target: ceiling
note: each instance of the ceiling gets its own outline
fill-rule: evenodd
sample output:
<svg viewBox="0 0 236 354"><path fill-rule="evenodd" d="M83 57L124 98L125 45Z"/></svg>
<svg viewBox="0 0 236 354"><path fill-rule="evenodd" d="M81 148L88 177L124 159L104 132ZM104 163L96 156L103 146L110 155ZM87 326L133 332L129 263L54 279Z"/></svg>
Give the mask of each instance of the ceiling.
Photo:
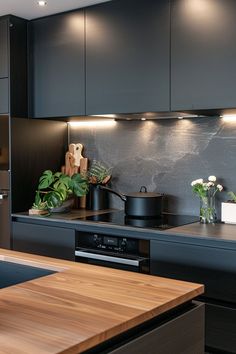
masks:
<svg viewBox="0 0 236 354"><path fill-rule="evenodd" d="M0 16L11 14L17 16L27 19L31 19L45 16L66 11L83 7L98 3L109 1L110 0L47 0L47 5L43 7L38 6L37 0L0 0Z"/></svg>

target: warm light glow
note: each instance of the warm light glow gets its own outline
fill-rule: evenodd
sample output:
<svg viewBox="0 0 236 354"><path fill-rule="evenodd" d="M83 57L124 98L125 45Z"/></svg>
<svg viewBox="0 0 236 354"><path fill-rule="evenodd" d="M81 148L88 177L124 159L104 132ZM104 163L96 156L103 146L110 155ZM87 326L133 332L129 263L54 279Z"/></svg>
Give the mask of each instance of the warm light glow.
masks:
<svg viewBox="0 0 236 354"><path fill-rule="evenodd" d="M38 5L41 6L46 6L47 4L47 2L45 1L38 1Z"/></svg>
<svg viewBox="0 0 236 354"><path fill-rule="evenodd" d="M229 115L222 115L221 118L222 118L224 122L236 122L236 115L231 115L233 114Z"/></svg>
<svg viewBox="0 0 236 354"><path fill-rule="evenodd" d="M209 10L209 6L208 1L204 0L188 0L186 3L186 4L190 10L191 8L191 10L196 13L199 12L204 13L204 12Z"/></svg>
<svg viewBox="0 0 236 354"><path fill-rule="evenodd" d="M179 116L178 119L180 119L180 120L184 118L183 116Z"/></svg>
<svg viewBox="0 0 236 354"><path fill-rule="evenodd" d="M105 114L103 115L93 115L91 116L98 117L103 117L112 118L116 118L116 115L114 114Z"/></svg>
<svg viewBox="0 0 236 354"><path fill-rule="evenodd" d="M144 118L141 118L141 121L146 121L146 118L142 117Z"/></svg>
<svg viewBox="0 0 236 354"><path fill-rule="evenodd" d="M111 127L116 125L116 121L114 120L93 120L95 121L89 120L85 120L81 121L72 121L67 123L72 127Z"/></svg>

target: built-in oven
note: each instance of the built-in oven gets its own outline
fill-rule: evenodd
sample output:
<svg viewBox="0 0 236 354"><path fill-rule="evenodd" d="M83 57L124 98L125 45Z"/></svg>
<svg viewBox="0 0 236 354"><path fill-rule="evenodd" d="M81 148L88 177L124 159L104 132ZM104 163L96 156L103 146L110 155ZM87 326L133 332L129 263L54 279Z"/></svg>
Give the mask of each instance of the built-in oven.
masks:
<svg viewBox="0 0 236 354"><path fill-rule="evenodd" d="M144 273L150 273L150 242L146 240L120 236L113 236L97 233L79 232L76 239L75 259L77 262L81 262L98 265Z"/></svg>

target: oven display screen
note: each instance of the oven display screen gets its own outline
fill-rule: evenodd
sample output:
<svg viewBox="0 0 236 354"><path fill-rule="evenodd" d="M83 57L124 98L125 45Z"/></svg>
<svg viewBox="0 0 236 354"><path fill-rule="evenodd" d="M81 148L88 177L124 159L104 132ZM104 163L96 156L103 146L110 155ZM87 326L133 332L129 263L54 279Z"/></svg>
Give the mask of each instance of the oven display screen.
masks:
<svg viewBox="0 0 236 354"><path fill-rule="evenodd" d="M103 238L103 244L107 246L113 246L118 247L118 238L115 237L105 236Z"/></svg>

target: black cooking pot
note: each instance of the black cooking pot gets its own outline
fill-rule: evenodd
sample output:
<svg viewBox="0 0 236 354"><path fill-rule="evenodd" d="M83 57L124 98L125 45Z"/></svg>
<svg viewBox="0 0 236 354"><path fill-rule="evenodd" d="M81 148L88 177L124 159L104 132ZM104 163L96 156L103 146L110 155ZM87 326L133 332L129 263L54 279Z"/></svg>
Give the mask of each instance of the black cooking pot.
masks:
<svg viewBox="0 0 236 354"><path fill-rule="evenodd" d="M147 188L144 186L141 187L139 192L131 193L125 195L117 192L110 188L102 186L100 188L116 195L122 199L125 203L125 214L129 216L136 217L153 217L160 216L162 212L163 196L162 194L151 192L147 192Z"/></svg>

